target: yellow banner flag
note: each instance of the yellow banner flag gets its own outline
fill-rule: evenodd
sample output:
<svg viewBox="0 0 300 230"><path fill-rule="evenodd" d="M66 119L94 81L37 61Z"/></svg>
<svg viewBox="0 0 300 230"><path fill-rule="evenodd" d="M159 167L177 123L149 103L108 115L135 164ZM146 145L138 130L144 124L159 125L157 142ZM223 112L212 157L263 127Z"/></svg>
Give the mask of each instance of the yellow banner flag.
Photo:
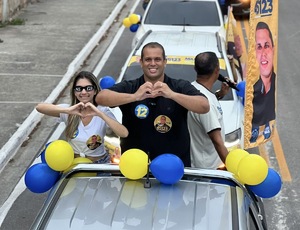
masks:
<svg viewBox="0 0 300 230"><path fill-rule="evenodd" d="M241 59L243 53L243 49L241 43L241 39L243 35L238 33L237 27L237 23L235 19L232 11L232 7L228 7L228 11L227 16L228 14L228 20L226 26L226 47L229 60L232 60L242 79L244 75L242 66ZM237 77L235 76L235 81L237 81ZM234 75L236 74L234 70L233 72Z"/></svg>
<svg viewBox="0 0 300 230"><path fill-rule="evenodd" d="M245 98L244 149L255 147L272 139L275 125L276 114L277 68L278 33L278 0L252 0L251 3L250 22L249 20L250 29L248 47L248 56L246 81Z"/></svg>

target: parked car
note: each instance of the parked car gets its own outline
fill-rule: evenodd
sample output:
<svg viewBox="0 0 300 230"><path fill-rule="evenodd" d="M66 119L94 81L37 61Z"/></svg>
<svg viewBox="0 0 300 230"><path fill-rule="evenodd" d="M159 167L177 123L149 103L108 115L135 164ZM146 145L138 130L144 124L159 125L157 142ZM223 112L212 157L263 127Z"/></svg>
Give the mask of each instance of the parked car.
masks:
<svg viewBox="0 0 300 230"><path fill-rule="evenodd" d="M181 31L194 31L217 32L221 35L225 36L223 16L219 5L218 0L150 0L146 9L143 15L138 29L136 33L132 43L132 48L137 43L146 32L150 30L155 31L164 31L168 30Z"/></svg>
<svg viewBox="0 0 300 230"><path fill-rule="evenodd" d="M186 229L204 230L208 229L237 230L262 230L267 229L266 222L262 200L254 195L251 191L237 181L230 172L218 170L209 170L185 168L183 177L173 185L166 185L159 182L150 172L147 176L137 180L130 180L124 177L120 172L118 165L90 164L79 164L69 172L63 175L50 192L42 208L31 227L32 230L101 229L135 229L139 230L158 229L162 230L167 229L181 230Z"/></svg>
<svg viewBox="0 0 300 230"><path fill-rule="evenodd" d="M149 42L154 41L162 44L165 49L167 59L167 63L165 73L171 77L177 79L185 79L191 82L196 80L196 73L194 69L194 58L199 52L214 51L219 59L220 67L220 73L224 76L226 76L234 82L234 73L237 77L237 82L241 81L241 77L239 73L235 68L232 70L231 66L226 54L225 43L224 38L217 33L209 32L201 32L189 31L185 32L171 31L149 31L140 41L133 50L122 68L121 73L117 81L136 79L143 74L139 61L142 47ZM220 102L223 112L223 117L225 128L225 145L230 150L237 148L243 148L243 123L244 109L241 101L242 99L236 95L235 89L231 89L229 92ZM217 81L213 87L213 92L221 88L221 81Z"/></svg>

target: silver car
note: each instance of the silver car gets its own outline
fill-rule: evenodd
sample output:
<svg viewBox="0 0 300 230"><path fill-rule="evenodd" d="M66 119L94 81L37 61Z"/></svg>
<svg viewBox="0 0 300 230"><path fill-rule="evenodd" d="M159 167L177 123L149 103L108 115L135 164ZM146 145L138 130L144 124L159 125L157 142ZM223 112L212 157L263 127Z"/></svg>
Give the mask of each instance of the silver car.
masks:
<svg viewBox="0 0 300 230"><path fill-rule="evenodd" d="M185 229L202 230L216 230L220 229L225 230L267 229L262 202L234 178L232 174L226 171L216 170L206 170L185 168L183 178L173 185L166 185L161 183L149 172L145 177L138 180L129 180L121 174L118 165L84 164L79 164L63 176L53 188L31 228L32 229L74 229L133 229L142 230L168 229L181 230Z"/></svg>

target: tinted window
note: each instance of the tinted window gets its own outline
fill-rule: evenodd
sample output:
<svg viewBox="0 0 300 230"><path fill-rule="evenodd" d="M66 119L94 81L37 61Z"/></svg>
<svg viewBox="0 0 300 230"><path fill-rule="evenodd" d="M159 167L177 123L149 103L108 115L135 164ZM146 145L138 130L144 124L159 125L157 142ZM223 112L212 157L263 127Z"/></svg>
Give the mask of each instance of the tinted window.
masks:
<svg viewBox="0 0 300 230"><path fill-rule="evenodd" d="M185 79L191 82L195 80L196 79L196 75L195 71L191 65L179 65L167 64L166 66L165 73L169 76L176 79ZM132 65L127 68L124 74L123 80L133 80L139 77L144 74L143 73L140 64L136 63L133 63ZM233 100L232 90L230 90L222 100ZM221 88L221 83L220 81L216 81L213 87L213 92ZM220 70L220 73L224 76L228 76L227 71L225 70Z"/></svg>
<svg viewBox="0 0 300 230"><path fill-rule="evenodd" d="M216 3L214 2L187 1L169 0L157 0L152 3L150 7L144 23L146 24L165 25L177 25L198 26L220 26L220 21Z"/></svg>

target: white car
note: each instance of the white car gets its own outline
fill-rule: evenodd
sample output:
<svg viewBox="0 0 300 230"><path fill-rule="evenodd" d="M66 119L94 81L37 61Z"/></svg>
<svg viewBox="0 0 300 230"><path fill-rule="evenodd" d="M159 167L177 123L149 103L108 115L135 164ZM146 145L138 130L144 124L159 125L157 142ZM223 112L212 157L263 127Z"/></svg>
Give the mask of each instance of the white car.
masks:
<svg viewBox="0 0 300 230"><path fill-rule="evenodd" d="M223 17L220 6L217 0L150 0L150 1L143 15L138 29L136 33L132 43L132 48L139 41L146 32L150 30L155 31L165 31L169 30L178 31L194 31L217 32L221 35L225 37L224 22Z"/></svg>
<svg viewBox="0 0 300 230"><path fill-rule="evenodd" d="M194 58L198 53L208 51L215 52L219 59L220 67L220 74L234 81L233 73L226 52L224 38L217 33L209 32L201 32L189 31L185 32L171 31L151 31L145 34L145 35L132 51L122 69L117 82L124 80L132 80L140 77L143 73L139 63L140 59L141 51L144 45L150 42L159 42L165 49L167 59L167 63L165 73L169 76L176 79L185 79L191 82L196 80L196 73L194 69ZM242 99L236 95L235 89L231 89L227 95L220 100L223 112L223 117L225 128L225 144L229 151L236 148L243 148L243 127L244 109L241 101ZM213 92L221 88L221 81L217 81L213 87ZM237 82L241 81L241 77L235 68L234 70L238 77Z"/></svg>

